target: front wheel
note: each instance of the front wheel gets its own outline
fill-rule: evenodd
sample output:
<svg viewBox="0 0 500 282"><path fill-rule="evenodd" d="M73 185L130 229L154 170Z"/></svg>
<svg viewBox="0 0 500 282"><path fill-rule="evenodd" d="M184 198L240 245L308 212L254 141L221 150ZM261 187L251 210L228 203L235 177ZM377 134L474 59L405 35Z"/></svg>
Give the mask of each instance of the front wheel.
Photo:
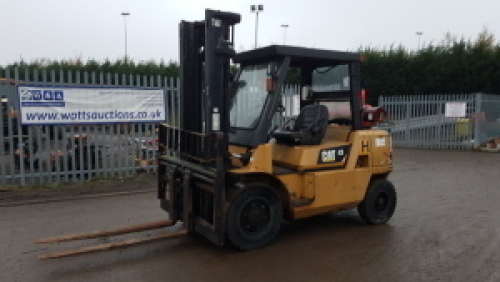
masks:
<svg viewBox="0 0 500 282"><path fill-rule="evenodd" d="M368 224L382 224L388 221L394 213L396 205L397 199L395 188L391 182L385 179L379 179L371 183L363 201L359 204L357 208L361 218Z"/></svg>
<svg viewBox="0 0 500 282"><path fill-rule="evenodd" d="M283 214L282 204L278 196L267 186L263 184L255 184L248 187L243 191L235 196L230 203L227 218L226 232L228 241L236 248L243 251L247 251L260 248L265 246L272 242L280 230Z"/></svg>

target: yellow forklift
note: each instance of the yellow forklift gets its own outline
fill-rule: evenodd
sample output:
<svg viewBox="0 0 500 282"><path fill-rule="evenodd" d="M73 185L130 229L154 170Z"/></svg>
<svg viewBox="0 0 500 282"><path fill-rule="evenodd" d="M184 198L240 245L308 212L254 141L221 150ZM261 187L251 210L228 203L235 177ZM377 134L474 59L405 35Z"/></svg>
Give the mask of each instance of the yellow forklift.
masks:
<svg viewBox="0 0 500 282"><path fill-rule="evenodd" d="M239 250L247 251L260 248L272 242L279 232L283 220L293 220L341 210L357 208L362 219L368 224L382 224L390 219L396 207L396 191L387 177L392 170L391 139L387 131L370 129L371 125L383 119L384 111L375 108L363 109L360 90L360 54L289 46L269 46L237 54L234 50L234 27L240 20L239 14L210 10L206 10L205 21L181 22L180 29L180 120L159 125L158 194L162 207L168 214L168 220L120 228L41 239L37 243L52 243L111 236L167 227L182 221L183 229L140 239L133 239L38 256L42 259L56 258L110 249L197 233L218 245L229 243ZM300 72L301 82L300 113L278 127L276 122L284 113L281 89L289 71ZM233 76L230 72L230 60L239 65L239 72Z"/></svg>
<svg viewBox="0 0 500 282"><path fill-rule="evenodd" d="M363 110L360 91L360 54L355 53L286 46L269 46L237 54L234 50L234 25L241 21L238 14L207 10L204 22L182 22L180 26L181 74L180 125L164 124L160 125L159 192L162 207L173 221L182 221L187 230L197 232L220 246L226 242L241 250L252 250L269 244L276 236L284 219L290 220L343 210L357 208L362 219L369 224L385 223L393 214L396 204L396 191L387 177L392 170L391 139L387 131L370 129L370 125L382 119L385 112L375 109ZM290 70L299 71L301 80L300 113L279 128L272 123L284 110L281 89ZM239 72L232 78L230 72L230 59L239 66Z"/></svg>

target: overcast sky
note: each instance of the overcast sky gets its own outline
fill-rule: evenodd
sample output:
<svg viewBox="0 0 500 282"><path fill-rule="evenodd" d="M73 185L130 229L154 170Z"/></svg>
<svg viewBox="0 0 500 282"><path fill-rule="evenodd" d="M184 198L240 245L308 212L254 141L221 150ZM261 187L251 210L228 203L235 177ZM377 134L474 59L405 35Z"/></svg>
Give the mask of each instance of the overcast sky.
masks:
<svg viewBox="0 0 500 282"><path fill-rule="evenodd" d="M73 59L78 58L103 60L107 58L114 60L124 56L124 19L121 13L128 12L128 56L136 61L147 60L178 60L178 23L182 20L203 20L205 8L209 8L240 13L243 21L236 27L236 49L240 51L253 48L254 42L255 14L250 13L250 4L264 4L264 10L259 16L259 46L271 44L283 44L284 30L280 25L288 23L286 43L292 45L341 50L357 50L359 46L381 47L400 44L415 50L418 45L417 31L422 32L421 39L422 45L443 40L445 32L461 37L474 40L485 26L500 40L500 0L306 0L98 0L0 0L0 19L2 27L0 34L0 66L22 59L26 61L43 58L56 59Z"/></svg>

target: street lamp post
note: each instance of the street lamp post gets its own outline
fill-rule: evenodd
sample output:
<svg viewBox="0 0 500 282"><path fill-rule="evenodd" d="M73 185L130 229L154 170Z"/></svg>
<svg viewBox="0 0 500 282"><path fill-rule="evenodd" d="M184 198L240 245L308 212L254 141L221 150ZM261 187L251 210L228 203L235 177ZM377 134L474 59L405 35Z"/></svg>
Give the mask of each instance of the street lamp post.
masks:
<svg viewBox="0 0 500 282"><path fill-rule="evenodd" d="M250 7L252 12L256 14L255 29L255 48L257 48L258 26L258 18L259 12L263 12L263 5L251 5Z"/></svg>
<svg viewBox="0 0 500 282"><path fill-rule="evenodd" d="M420 39L423 34L423 32L421 31L417 31L416 34L418 37L418 50L420 50Z"/></svg>
<svg viewBox="0 0 500 282"><path fill-rule="evenodd" d="M283 45L287 44L286 43L287 28L290 26L287 24L282 24L281 27L282 27L284 31L283 38Z"/></svg>
<svg viewBox="0 0 500 282"><path fill-rule="evenodd" d="M122 12L121 15L123 16L124 20L124 28L125 36L124 41L125 51L125 55L124 59L126 63L128 61L127 44L127 16L131 15L130 14L129 12Z"/></svg>

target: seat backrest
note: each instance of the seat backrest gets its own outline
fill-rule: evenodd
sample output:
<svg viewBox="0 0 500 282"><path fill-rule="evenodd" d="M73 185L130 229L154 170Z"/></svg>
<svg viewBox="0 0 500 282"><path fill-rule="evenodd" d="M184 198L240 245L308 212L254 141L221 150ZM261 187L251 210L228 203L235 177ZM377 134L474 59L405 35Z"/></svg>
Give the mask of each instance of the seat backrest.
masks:
<svg viewBox="0 0 500 282"><path fill-rule="evenodd" d="M328 123L329 117L327 106L314 104L305 106L301 111L295 122L294 129L293 131L301 133L300 144L305 145L315 145L321 143L321 141L324 137Z"/></svg>

